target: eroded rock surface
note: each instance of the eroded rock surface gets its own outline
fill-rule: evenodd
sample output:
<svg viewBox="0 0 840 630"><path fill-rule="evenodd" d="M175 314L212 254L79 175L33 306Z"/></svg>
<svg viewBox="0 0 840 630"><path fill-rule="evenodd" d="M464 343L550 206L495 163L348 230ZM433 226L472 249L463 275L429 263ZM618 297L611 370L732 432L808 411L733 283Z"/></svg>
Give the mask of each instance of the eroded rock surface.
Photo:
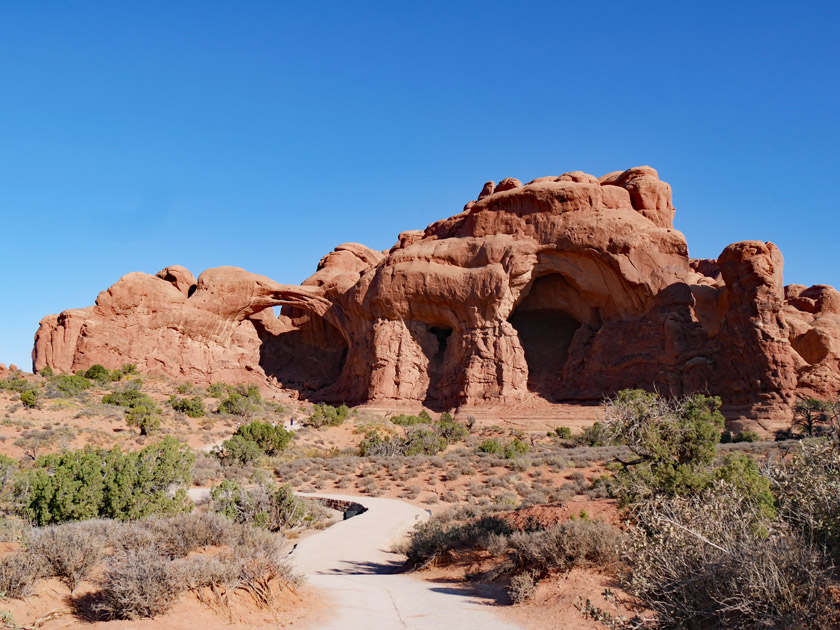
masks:
<svg viewBox="0 0 840 630"><path fill-rule="evenodd" d="M716 260L690 259L684 236L674 228L671 188L648 166L596 177L578 171L522 183L513 178L487 183L462 212L420 230L404 232L385 254L355 243L342 244L320 261L316 273L301 285L284 285L231 266L207 270L196 279L183 267L171 266L154 276L132 272L98 296L95 306L45 317L35 338L34 366L72 372L99 363L111 368L130 361L146 372L207 383L218 380L278 383L314 399L353 403L394 400L415 401L436 408L521 401L537 397L553 401L594 401L621 388L640 387L668 394L707 391L722 396L730 418L785 419L797 395L834 396L840 391L840 293L825 285L782 287L782 253L771 243L750 241L729 245ZM280 317L269 307L283 306Z"/></svg>

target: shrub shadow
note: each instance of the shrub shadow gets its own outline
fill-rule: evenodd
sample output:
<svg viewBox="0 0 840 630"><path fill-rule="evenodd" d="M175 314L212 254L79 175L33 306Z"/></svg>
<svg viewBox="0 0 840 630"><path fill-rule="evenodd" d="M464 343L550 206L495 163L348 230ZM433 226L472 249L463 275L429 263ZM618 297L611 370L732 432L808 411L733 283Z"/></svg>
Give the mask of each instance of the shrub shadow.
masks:
<svg viewBox="0 0 840 630"><path fill-rule="evenodd" d="M394 574L404 572L404 567L403 563L397 561L384 563L366 562L361 561L359 562L342 562L340 567L326 571L320 573L324 575L371 575Z"/></svg>
<svg viewBox="0 0 840 630"><path fill-rule="evenodd" d="M101 592L97 591L74 596L70 595L66 598L66 602L71 611L71 613L77 620L89 623L96 623L110 620L97 610L97 605L101 600Z"/></svg>

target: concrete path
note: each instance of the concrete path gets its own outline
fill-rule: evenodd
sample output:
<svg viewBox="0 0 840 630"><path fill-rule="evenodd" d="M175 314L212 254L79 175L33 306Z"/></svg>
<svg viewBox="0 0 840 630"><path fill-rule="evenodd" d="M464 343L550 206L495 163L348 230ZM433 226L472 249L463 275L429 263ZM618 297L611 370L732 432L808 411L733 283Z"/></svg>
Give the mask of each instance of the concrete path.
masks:
<svg viewBox="0 0 840 630"><path fill-rule="evenodd" d="M498 619L486 605L463 589L444 584L429 583L412 575L393 573L403 562L403 557L388 550L420 521L429 517L426 511L399 500L380 498L318 494L301 496L316 496L357 502L368 508L367 512L336 524L321 532L301 540L291 555L294 566L307 577L307 583L319 589L326 597L324 604L328 609L324 622L313 625L313 630L425 630L444 629L517 630L516 626Z"/></svg>

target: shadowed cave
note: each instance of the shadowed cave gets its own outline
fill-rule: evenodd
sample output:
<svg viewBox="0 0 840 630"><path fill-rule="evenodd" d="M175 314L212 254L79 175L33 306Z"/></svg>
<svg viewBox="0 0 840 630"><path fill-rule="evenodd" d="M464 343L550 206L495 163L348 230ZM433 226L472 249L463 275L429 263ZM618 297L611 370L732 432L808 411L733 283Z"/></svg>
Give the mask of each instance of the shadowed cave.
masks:
<svg viewBox="0 0 840 630"><path fill-rule="evenodd" d="M318 400L320 390L324 390L337 381L344 366L348 348L347 343L339 331L321 317L299 309L283 306L281 318L287 317L301 328L277 333L255 321L258 333L262 342L259 363L267 376L276 378L284 387L297 390L303 395Z"/></svg>
<svg viewBox="0 0 840 630"><path fill-rule="evenodd" d="M562 373L573 337L581 323L569 312L568 293L571 288L560 275L548 275L536 280L527 296L513 311L508 320L517 331L528 367L528 390L556 403L562 387Z"/></svg>
<svg viewBox="0 0 840 630"><path fill-rule="evenodd" d="M450 399L449 384L446 378L446 356L450 338L453 332L452 328L446 325L434 325L418 324L418 328L415 332L415 336L428 360L428 369L429 383L423 403L426 406L435 411L444 411L453 404Z"/></svg>

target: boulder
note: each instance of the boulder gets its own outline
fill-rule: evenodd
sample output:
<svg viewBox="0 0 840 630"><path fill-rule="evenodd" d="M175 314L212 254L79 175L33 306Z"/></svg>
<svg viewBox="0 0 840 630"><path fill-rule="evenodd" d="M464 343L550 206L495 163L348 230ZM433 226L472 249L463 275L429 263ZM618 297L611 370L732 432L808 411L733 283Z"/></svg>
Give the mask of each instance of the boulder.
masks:
<svg viewBox="0 0 840 630"><path fill-rule="evenodd" d="M160 278L170 283L184 295L190 296L196 287L196 280L192 273L181 265L174 265L157 272L156 277Z"/></svg>

